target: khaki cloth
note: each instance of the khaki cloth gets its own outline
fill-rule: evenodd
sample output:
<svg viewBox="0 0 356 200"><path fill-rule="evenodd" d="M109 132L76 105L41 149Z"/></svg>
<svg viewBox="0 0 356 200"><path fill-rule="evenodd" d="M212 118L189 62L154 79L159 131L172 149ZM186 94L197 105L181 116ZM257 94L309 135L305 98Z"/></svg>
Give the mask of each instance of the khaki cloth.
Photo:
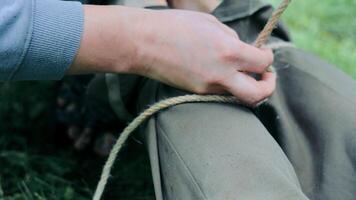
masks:
<svg viewBox="0 0 356 200"><path fill-rule="evenodd" d="M251 109L238 105L215 103L190 103L172 107L154 116L140 129L139 134L144 136L150 159L155 189L156 199L173 200L250 200L308 199L317 200L356 200L356 82L333 66L308 53L293 47L283 47L275 50L275 68L279 78L276 91L268 101L256 109ZM121 120L129 120L151 104L165 98L183 95L188 93L148 79L129 75L108 75L96 77L92 84L106 84L107 94L100 97L109 97L111 106ZM236 31L242 40L249 43L253 42L271 14L271 6L256 0L225 0L213 13L216 17ZM289 36L283 25L279 25L268 44L272 45L290 42ZM89 90L91 94L97 93Z"/></svg>

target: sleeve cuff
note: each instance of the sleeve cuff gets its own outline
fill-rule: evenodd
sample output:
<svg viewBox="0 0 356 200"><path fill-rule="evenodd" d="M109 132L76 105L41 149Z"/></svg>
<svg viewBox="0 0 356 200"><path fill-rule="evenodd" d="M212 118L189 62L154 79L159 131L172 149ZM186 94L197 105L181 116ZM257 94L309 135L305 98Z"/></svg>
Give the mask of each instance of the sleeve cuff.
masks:
<svg viewBox="0 0 356 200"><path fill-rule="evenodd" d="M13 78L15 80L57 80L62 78L72 63L78 51L83 30L84 18L84 14L82 4L78 2L72 2L53 0L35 0L34 3L35 3L33 13L34 17L33 22L33 29L30 44L25 57L21 65Z"/></svg>

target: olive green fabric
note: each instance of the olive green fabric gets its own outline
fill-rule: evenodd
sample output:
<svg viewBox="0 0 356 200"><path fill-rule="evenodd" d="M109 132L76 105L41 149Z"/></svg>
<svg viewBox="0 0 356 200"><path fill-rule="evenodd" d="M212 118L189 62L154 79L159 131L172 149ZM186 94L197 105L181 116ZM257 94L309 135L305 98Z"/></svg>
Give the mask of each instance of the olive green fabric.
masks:
<svg viewBox="0 0 356 200"><path fill-rule="evenodd" d="M156 196L160 200L198 200L202 199L217 200L225 199L230 200L261 199L265 200L290 199L333 200L338 199L349 200L356 199L356 86L355 81L331 65L308 53L292 47L275 49L275 66L278 77L277 89L268 102L253 110L242 106L216 103L191 103L172 107L152 117L146 125L140 128L139 134L144 137L150 159ZM149 105L161 99L186 94L185 92L157 82L137 76L119 75L120 91L109 90L110 96L116 96L116 105L135 116ZM240 1L226 0L212 13L236 31L242 40L251 43L255 39L271 13L271 7L259 1ZM270 43L289 41L288 33L281 24L274 33Z"/></svg>

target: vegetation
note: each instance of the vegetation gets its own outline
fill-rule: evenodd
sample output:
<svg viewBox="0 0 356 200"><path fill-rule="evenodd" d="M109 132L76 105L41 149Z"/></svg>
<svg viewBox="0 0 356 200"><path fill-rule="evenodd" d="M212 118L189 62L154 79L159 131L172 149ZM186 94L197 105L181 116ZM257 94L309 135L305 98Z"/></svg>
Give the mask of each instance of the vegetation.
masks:
<svg viewBox="0 0 356 200"><path fill-rule="evenodd" d="M294 42L300 48L313 52L333 64L339 67L344 71L356 79L356 66L355 68L356 57L356 1L352 0L338 0L340 1L326 0L321 1L315 0L296 0L291 3L290 7L286 12L283 18L286 23L290 28ZM280 0L270 0L275 5L279 4Z"/></svg>
<svg viewBox="0 0 356 200"><path fill-rule="evenodd" d="M54 131L53 109L55 82L23 82L22 83L0 84L0 200L53 200L90 199L99 176L104 159L94 156L91 152L77 153L70 149L67 141L60 140L60 131ZM294 1L284 17L285 22L290 26L293 39L298 47L305 49L319 55L330 62L338 66L356 79L356 34L356 0L326 0L322 1L314 0L299 0ZM120 158L121 163L126 163L117 167L114 173L114 179L110 183L107 199L154 199L149 167L143 146L131 140L126 151ZM275 6L280 0L270 0Z"/></svg>
<svg viewBox="0 0 356 200"><path fill-rule="evenodd" d="M0 92L0 200L69 200L73 199L80 200L90 199L99 177L105 160L96 156L90 151L80 153L72 151L70 142L63 139L66 133L55 126L53 109L54 95L51 91L55 91L57 84L50 82L21 82L23 83L2 84ZM144 146L132 140L125 151L120 156L121 163L126 163L115 170L109 188L121 192L107 192L107 199L154 199L149 166L147 159L144 155Z"/></svg>

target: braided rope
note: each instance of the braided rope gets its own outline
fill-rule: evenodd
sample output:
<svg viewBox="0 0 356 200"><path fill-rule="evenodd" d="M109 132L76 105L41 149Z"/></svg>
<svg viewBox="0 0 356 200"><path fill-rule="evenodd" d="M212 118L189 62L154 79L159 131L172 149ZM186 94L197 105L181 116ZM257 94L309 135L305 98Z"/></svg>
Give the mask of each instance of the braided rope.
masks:
<svg viewBox="0 0 356 200"><path fill-rule="evenodd" d="M262 31L260 33L255 42L255 46L258 48L261 48L266 42L269 37L276 26L278 22L278 21L291 2L291 0L283 0L279 6L273 13L271 17L269 19L267 23L264 27Z"/></svg>
<svg viewBox="0 0 356 200"><path fill-rule="evenodd" d="M123 131L120 135L118 139L112 149L103 169L100 180L98 184L94 195L92 200L100 200L108 180L112 168L115 162L117 156L120 151L128 138L132 133L132 132L149 118L156 113L162 110L179 104L197 102L209 102L232 103L239 103L236 98L232 96L210 95L185 95L171 98L157 102L145 110L130 123ZM259 48L264 44L265 44L268 38L271 34L279 19L288 6L291 0L284 0L281 4L276 10L256 40L255 46Z"/></svg>

